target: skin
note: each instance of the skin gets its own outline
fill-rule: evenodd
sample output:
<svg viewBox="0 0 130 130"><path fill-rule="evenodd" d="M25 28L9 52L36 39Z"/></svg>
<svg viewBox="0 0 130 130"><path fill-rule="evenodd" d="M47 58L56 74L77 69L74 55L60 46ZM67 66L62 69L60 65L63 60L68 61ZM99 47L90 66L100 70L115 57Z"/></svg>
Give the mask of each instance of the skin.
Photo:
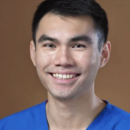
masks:
<svg viewBox="0 0 130 130"><path fill-rule="evenodd" d="M101 111L102 111L106 104L102 100L98 98L94 92L94 84L97 73L99 69L104 66L109 61L111 46L111 44L108 40L102 47L100 52L98 49L98 37L96 32L94 28L94 23L92 18L86 16L70 17L63 17L55 14L47 13L41 20L38 27L36 35L36 48L32 40L30 46L30 52L31 58L33 63L36 68L38 75L43 85L48 91L48 103L46 104L46 108L47 118L50 130L81 130L85 130L92 122ZM52 73L71 74L78 74L78 76L69 80L57 79L51 75Z"/></svg>

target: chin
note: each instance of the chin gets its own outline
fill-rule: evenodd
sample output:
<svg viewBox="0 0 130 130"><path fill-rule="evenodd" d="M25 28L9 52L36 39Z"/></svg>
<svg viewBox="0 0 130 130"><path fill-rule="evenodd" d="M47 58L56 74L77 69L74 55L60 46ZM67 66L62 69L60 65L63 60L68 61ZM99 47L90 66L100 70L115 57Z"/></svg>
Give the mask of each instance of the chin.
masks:
<svg viewBox="0 0 130 130"><path fill-rule="evenodd" d="M74 94L66 93L58 93L56 94L55 92L55 94L51 92L50 91L50 95L54 98L58 100L62 100L63 101L73 99L75 97Z"/></svg>

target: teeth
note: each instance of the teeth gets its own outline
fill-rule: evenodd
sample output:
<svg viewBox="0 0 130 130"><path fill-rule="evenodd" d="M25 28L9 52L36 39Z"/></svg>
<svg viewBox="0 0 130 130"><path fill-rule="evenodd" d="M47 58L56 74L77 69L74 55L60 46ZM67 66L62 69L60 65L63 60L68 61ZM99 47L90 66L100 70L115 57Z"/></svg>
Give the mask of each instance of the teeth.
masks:
<svg viewBox="0 0 130 130"><path fill-rule="evenodd" d="M67 78L69 78L69 74L68 73Z"/></svg>
<svg viewBox="0 0 130 130"><path fill-rule="evenodd" d="M56 74L55 77L58 77L58 74Z"/></svg>
<svg viewBox="0 0 130 130"><path fill-rule="evenodd" d="M74 76L71 74L70 77L71 78Z"/></svg>
<svg viewBox="0 0 130 130"><path fill-rule="evenodd" d="M67 77L68 76L64 74L63 77L63 79L66 79Z"/></svg>
<svg viewBox="0 0 130 130"><path fill-rule="evenodd" d="M52 74L53 77L61 79L70 79L76 77L76 75L74 74L66 74L68 75L64 74L60 74L56 73L57 74Z"/></svg>
<svg viewBox="0 0 130 130"><path fill-rule="evenodd" d="M62 78L62 74L59 74L58 78L59 76L60 80Z"/></svg>

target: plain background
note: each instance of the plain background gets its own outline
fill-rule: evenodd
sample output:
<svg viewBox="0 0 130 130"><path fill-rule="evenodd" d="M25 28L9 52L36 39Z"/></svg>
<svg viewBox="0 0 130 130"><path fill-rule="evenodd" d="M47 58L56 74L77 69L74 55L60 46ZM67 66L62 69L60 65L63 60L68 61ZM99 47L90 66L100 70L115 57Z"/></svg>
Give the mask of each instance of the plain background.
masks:
<svg viewBox="0 0 130 130"><path fill-rule="evenodd" d="M36 73L35 68L32 64L30 58L29 49L29 45L31 38L31 25L33 14L36 9L37 5L42 1L40 0L0 0L0 118L2 118L42 102L47 98L47 94L45 89L41 84ZM106 11L108 15L109 23L109 39L112 44L112 48L111 57L109 62L104 68L100 70L97 76L95 87L96 87L96 94L102 99L108 100L111 103L125 110L126 111L130 112L130 66L130 0L97 0Z"/></svg>

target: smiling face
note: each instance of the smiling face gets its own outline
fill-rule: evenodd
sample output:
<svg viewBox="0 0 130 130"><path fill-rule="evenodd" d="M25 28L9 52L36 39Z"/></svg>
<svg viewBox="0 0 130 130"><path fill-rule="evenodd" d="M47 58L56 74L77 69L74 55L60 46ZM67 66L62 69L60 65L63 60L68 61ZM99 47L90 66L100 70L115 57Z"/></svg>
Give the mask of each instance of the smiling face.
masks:
<svg viewBox="0 0 130 130"><path fill-rule="evenodd" d="M94 28L94 24L92 18L88 17L64 17L50 13L45 15L41 20L38 27L36 35L36 48L32 41L30 45L31 58L35 66L39 77L42 83L46 88L51 96L60 99L71 99L82 95L86 93L93 86L96 75L98 70L101 65L102 67L105 63L105 61L102 66L101 64L102 53L99 52L98 47L98 39L97 34Z"/></svg>

